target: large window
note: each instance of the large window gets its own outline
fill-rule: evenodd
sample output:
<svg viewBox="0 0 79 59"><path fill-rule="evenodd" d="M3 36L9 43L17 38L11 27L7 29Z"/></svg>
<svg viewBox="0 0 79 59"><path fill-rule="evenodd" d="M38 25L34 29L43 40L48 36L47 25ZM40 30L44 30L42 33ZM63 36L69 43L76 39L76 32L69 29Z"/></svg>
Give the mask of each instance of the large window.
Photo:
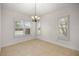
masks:
<svg viewBox="0 0 79 59"><path fill-rule="evenodd" d="M15 21L15 36L22 36L30 34L30 22L29 21L19 20L20 21Z"/></svg>

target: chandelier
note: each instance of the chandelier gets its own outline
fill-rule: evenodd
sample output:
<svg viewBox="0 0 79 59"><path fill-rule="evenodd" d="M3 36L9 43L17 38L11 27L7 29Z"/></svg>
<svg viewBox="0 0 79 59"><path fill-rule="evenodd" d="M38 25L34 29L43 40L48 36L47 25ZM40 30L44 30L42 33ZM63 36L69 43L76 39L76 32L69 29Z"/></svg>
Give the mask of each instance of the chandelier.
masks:
<svg viewBox="0 0 79 59"><path fill-rule="evenodd" d="M36 8L36 2L35 4L35 11L34 10L35 14L35 15L30 17L32 18L32 22L36 22L39 21L40 17L36 15L37 13L36 12L37 11Z"/></svg>
<svg viewBox="0 0 79 59"><path fill-rule="evenodd" d="M40 17L38 16L31 16L33 22L35 22L39 21Z"/></svg>

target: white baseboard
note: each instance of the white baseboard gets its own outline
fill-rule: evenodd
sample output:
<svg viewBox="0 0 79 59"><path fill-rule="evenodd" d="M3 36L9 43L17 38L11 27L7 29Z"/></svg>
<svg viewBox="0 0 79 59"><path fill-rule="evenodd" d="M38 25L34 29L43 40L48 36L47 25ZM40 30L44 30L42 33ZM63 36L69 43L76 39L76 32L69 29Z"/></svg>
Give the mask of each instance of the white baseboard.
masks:
<svg viewBox="0 0 79 59"><path fill-rule="evenodd" d="M1 47L0 49L0 55L1 53Z"/></svg>
<svg viewBox="0 0 79 59"><path fill-rule="evenodd" d="M46 41L53 44L59 45L63 47L65 47L71 49L78 51L79 51L79 49L77 48L72 47L68 46L65 45L57 42L51 41L46 39L44 40L44 38L36 38L40 40ZM34 39L35 38L31 38L31 39L20 40L13 42L2 45L1 48L4 47L5 47L16 44L22 42Z"/></svg>
<svg viewBox="0 0 79 59"><path fill-rule="evenodd" d="M33 39L28 39L26 40L17 40L17 41L5 44L2 45L1 48L5 47L16 44L26 41L31 40Z"/></svg>
<svg viewBox="0 0 79 59"><path fill-rule="evenodd" d="M67 48L72 49L78 51L79 51L79 49L78 48L74 48L69 46L67 46L63 44L61 44L57 42L51 41L46 39L46 40L38 38L41 40L46 41L52 44L54 44Z"/></svg>

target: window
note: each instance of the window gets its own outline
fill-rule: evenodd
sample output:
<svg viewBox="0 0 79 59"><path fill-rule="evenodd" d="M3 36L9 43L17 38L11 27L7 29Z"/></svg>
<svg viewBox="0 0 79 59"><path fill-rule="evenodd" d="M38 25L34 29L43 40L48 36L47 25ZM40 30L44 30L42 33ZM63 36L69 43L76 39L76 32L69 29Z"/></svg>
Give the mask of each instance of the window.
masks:
<svg viewBox="0 0 79 59"><path fill-rule="evenodd" d="M30 34L30 22L26 22L24 23L25 27L25 35Z"/></svg>
<svg viewBox="0 0 79 59"><path fill-rule="evenodd" d="M15 21L15 36L22 36L30 34L30 22L29 21L19 20L20 21Z"/></svg>
<svg viewBox="0 0 79 59"><path fill-rule="evenodd" d="M40 35L40 21L38 21L37 24L37 35Z"/></svg>

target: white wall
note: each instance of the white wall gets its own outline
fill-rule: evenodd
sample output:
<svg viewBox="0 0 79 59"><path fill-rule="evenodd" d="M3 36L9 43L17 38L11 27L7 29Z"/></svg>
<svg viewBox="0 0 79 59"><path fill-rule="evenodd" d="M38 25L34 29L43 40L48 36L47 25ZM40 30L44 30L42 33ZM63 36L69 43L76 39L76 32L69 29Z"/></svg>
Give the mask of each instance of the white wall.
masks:
<svg viewBox="0 0 79 59"><path fill-rule="evenodd" d="M79 50L79 42L78 44L79 40L79 35L78 37L79 33L79 25L78 27L79 23L79 19L78 21L79 17L79 7L77 6L66 6L68 7L64 7L57 10L41 17L41 36L38 37L41 38L43 40L53 43L63 46L74 49ZM14 11L3 8L2 19L2 38L3 36L2 41L2 47L5 46L19 42L25 41L31 39L35 38L34 33L32 30L32 34L28 36L24 37L16 38L14 36L14 20L21 19L27 19L25 20L29 19L28 20L31 18L23 14L16 12L14 12ZM70 41L68 41L58 40L56 36L57 36L56 32L57 18L57 17L64 16L65 15L70 15ZM33 30L35 30L33 26L32 29ZM34 25L33 23L32 25Z"/></svg>
<svg viewBox="0 0 79 59"><path fill-rule="evenodd" d="M26 41L26 40L30 40L34 38L34 33L32 32L31 35L28 35L24 37L18 37L18 38L15 38L15 36L14 36L14 22L15 20L22 20L23 19L23 20L30 20L30 17L26 15L13 11L9 9L3 8L3 13L2 14L3 17L2 17L2 31L3 33L2 32L3 40L2 40L2 47L7 46L12 44L14 44L19 42ZM31 22L31 21L30 21ZM32 31L32 30L31 31Z"/></svg>
<svg viewBox="0 0 79 59"><path fill-rule="evenodd" d="M55 11L43 16L41 19L41 36L38 38L42 38L40 39L53 43L60 45L65 47L70 48L77 50L79 50L79 6L75 5L73 5L69 6L63 7ZM57 22L57 18L63 16L67 16L65 15L70 15L70 40L68 41L61 40L57 39L57 35L56 32L57 34L56 28Z"/></svg>
<svg viewBox="0 0 79 59"><path fill-rule="evenodd" d="M0 48L1 46L1 40L2 42L1 35L1 3L0 6ZM0 50L1 52L1 47Z"/></svg>

